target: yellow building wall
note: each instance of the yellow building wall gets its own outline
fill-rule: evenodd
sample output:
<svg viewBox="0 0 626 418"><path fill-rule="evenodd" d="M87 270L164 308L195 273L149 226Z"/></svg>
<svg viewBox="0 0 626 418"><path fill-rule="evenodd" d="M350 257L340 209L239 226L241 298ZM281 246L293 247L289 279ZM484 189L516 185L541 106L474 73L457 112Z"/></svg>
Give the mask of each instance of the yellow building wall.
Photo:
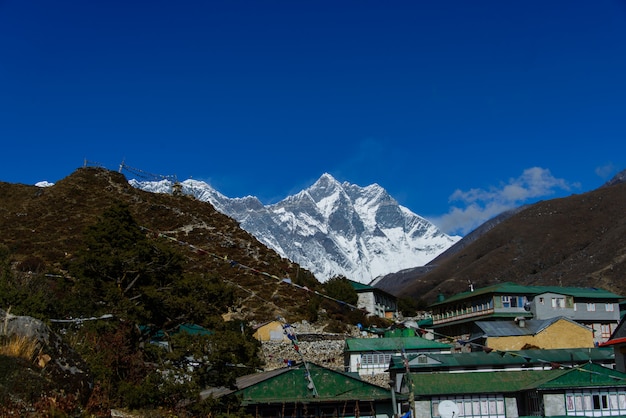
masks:
<svg viewBox="0 0 626 418"><path fill-rule="evenodd" d="M588 348L594 347L593 332L591 329L582 326L563 319L555 322L548 327L537 334L532 336L522 336L492 337L488 338L486 344L490 348L504 351L513 350L521 350L525 346L530 346L542 349Z"/></svg>
<svg viewBox="0 0 626 418"><path fill-rule="evenodd" d="M273 321L258 328L253 335L253 337L260 341L278 341L289 340L284 334L282 324L278 321Z"/></svg>

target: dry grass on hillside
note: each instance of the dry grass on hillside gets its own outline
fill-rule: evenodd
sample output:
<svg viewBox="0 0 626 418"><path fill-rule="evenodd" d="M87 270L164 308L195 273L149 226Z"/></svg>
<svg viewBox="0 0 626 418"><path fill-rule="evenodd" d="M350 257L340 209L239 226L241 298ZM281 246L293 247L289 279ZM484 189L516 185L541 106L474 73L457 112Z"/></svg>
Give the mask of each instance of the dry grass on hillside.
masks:
<svg viewBox="0 0 626 418"><path fill-rule="evenodd" d="M41 352L41 346L38 340L35 338L17 335L8 335L8 321L10 317L10 313L8 311L5 316L5 320L0 325L0 355L10 357L18 358L26 360L30 362L34 361Z"/></svg>

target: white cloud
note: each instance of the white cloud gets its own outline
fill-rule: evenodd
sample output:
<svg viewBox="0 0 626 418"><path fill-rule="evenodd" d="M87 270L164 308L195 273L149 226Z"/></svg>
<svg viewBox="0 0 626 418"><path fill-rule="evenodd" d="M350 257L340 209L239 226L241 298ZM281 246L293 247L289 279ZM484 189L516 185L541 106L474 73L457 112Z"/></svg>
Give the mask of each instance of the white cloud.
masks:
<svg viewBox="0 0 626 418"><path fill-rule="evenodd" d="M610 162L602 166L596 168L595 173L601 178L605 180L607 179L611 176L617 171L614 165L614 164Z"/></svg>
<svg viewBox="0 0 626 418"><path fill-rule="evenodd" d="M553 195L558 191L568 191L579 186L553 176L549 170L539 167L527 168L518 178L512 178L506 183L491 187L487 190L474 188L467 191L457 190L450 196L449 201L461 203L451 207L448 213L443 215L434 221L442 230L449 234L458 234L465 235L486 221L505 211L525 204L532 200Z"/></svg>
<svg viewBox="0 0 626 418"><path fill-rule="evenodd" d="M35 184L35 186L40 187L50 187L54 185L55 184L47 181L40 181Z"/></svg>

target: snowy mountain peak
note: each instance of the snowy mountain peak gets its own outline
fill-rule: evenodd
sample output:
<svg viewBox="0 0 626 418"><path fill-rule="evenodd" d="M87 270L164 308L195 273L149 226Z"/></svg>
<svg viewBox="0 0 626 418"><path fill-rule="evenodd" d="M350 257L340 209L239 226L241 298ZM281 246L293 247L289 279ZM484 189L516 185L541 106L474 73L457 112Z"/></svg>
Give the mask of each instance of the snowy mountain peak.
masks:
<svg viewBox="0 0 626 418"><path fill-rule="evenodd" d="M328 173L324 173L313 185L272 205L263 205L256 197L229 198L221 194L206 183L194 180L186 180L181 183L183 193L192 195L200 200L209 202L219 211L237 220L243 229L280 254L314 273L321 282L340 275L359 282L368 283L377 277L408 268L422 266L455 243L460 238L445 235L430 222L401 206L378 183L363 187L346 182L341 183ZM171 193L172 185L166 181L156 182L141 182L130 180L131 185L152 192Z"/></svg>

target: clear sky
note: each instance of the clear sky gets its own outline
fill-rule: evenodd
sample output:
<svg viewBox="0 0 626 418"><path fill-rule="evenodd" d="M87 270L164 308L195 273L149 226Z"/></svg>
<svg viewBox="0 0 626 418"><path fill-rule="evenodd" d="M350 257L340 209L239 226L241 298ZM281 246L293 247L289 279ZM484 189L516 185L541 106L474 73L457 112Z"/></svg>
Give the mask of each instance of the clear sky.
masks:
<svg viewBox="0 0 626 418"><path fill-rule="evenodd" d="M429 1L317 0L212 0L194 1L0 0L0 181L31 184L43 181L55 182L71 174L87 160L115 170L122 162L150 173L204 180L228 197L258 196L264 204L273 203L310 185L324 173L360 186L378 183L403 205L452 234L464 234L504 208L594 190L626 166L626 2L622 0Z"/></svg>

